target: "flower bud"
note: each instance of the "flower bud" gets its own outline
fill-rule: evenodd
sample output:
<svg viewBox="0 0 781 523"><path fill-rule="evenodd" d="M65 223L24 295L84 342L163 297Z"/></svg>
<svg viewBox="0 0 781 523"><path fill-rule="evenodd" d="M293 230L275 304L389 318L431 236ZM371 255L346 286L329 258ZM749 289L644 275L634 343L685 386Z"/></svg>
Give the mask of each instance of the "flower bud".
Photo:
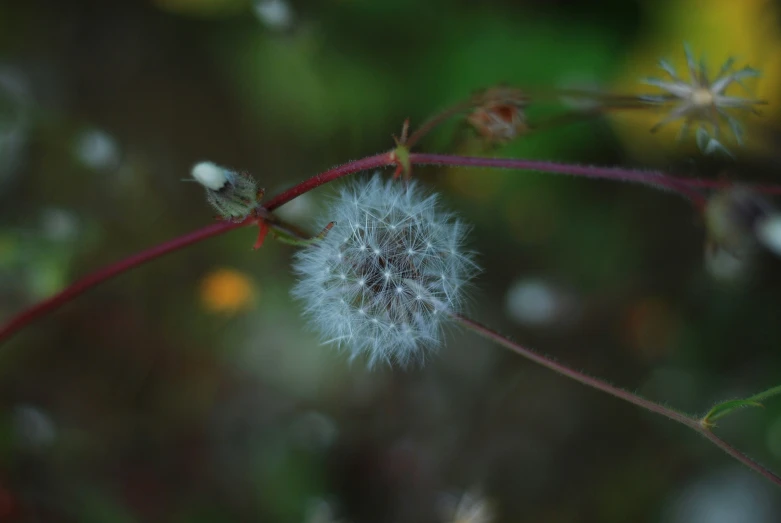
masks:
<svg viewBox="0 0 781 523"><path fill-rule="evenodd" d="M251 176L245 173L238 173L210 162L200 162L191 169L192 180L203 186L206 191L207 201L217 212L222 219L236 221L242 221L256 210L258 202L258 191L257 184Z"/></svg>

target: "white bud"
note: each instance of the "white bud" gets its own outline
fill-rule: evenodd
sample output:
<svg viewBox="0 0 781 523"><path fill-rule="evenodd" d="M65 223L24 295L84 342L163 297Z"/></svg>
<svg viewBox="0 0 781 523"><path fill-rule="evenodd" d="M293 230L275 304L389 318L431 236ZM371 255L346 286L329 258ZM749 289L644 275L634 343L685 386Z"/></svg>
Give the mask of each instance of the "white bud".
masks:
<svg viewBox="0 0 781 523"><path fill-rule="evenodd" d="M203 186L206 192L208 202L219 214L222 219L240 221L251 215L257 207L261 193L258 192L256 181L249 174L236 172L207 161L196 164L191 170L192 180Z"/></svg>
<svg viewBox="0 0 781 523"><path fill-rule="evenodd" d="M191 173L194 180L205 187L214 191L220 191L226 184L230 182L230 175L228 170L211 162L200 162L193 167Z"/></svg>
<svg viewBox="0 0 781 523"><path fill-rule="evenodd" d="M756 227L756 234L759 241L763 245L769 250L776 255L781 256L781 214L772 214L759 222Z"/></svg>

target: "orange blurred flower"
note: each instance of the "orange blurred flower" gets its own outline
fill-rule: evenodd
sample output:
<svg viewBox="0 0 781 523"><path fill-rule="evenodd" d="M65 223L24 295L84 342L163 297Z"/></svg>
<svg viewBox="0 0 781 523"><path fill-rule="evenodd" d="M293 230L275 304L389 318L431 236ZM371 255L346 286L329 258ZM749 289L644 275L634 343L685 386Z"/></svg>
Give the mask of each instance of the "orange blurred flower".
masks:
<svg viewBox="0 0 781 523"><path fill-rule="evenodd" d="M232 314L251 307L255 299L255 289L250 277L236 270L222 268L213 271L205 276L200 283L200 300L202 305L207 311L215 313Z"/></svg>

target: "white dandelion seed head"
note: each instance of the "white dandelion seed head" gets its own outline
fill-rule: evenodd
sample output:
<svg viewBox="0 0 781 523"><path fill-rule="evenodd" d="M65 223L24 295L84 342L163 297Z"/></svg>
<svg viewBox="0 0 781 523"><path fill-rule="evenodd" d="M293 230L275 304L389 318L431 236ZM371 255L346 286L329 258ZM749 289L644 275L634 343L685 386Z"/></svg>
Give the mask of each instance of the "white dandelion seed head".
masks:
<svg viewBox="0 0 781 523"><path fill-rule="evenodd" d="M297 253L293 269L300 278L292 294L305 304L305 314L326 342L332 342L348 350L352 358L367 353L369 366L379 362L395 362L403 365L423 358L426 350L435 349L441 344L443 323L450 316L441 312L460 312L464 301L464 289L479 270L473 260L473 254L463 248L468 228L451 214L440 210L436 194L427 196L418 184L385 181L377 174L370 179L361 181L343 189L326 216L337 223L324 238Z"/></svg>

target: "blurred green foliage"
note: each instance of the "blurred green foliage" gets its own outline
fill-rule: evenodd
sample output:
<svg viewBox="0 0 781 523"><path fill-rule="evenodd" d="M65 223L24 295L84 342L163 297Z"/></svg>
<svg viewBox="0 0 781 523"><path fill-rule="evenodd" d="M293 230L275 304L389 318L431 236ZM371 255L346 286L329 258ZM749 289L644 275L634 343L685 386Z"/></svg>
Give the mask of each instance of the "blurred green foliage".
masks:
<svg viewBox="0 0 781 523"><path fill-rule="evenodd" d="M734 489L749 484L745 521L777 521L781 495L691 434L550 374L461 332L422 369L368 371L310 336L289 296L291 247L270 242L253 252L256 230L247 228L189 247L104 284L30 327L0 349L0 521L268 521L303 522L312 501L326 498L343 521L441 521L440 497L479 486L504 521L677 521L730 496L701 497L715 479ZM637 37L669 2L522 2L370 1L293 2L290 25L265 22L248 1L33 1L0 3L0 315L5 318L111 261L210 223L211 213L197 185L180 183L197 161L208 160L253 173L271 195L335 164L390 149L405 117L415 124L479 89L501 83L541 91L572 83L605 87L622 74ZM777 385L781 374L781 264L770 256L758 255L743 279L725 283L708 274L703 261L704 234L697 214L677 197L640 187L521 172L419 168L414 174L443 193L447 205L473 224L473 245L484 268L470 310L475 317L556 358L672 406L695 410ZM605 120L595 119L526 136L503 148L482 151L457 119L421 142L422 150L624 165L632 162ZM769 400L765 408L736 412L718 423L725 437L776 471L781 470L781 402ZM532 277L561 289L565 311L540 326L513 320L507 289ZM257 303L229 316L207 310L199 285L207 275L226 267L241 273L259 290ZM333 188L322 188L287 219L317 232L328 221L319 211ZM667 156L660 165L677 173L716 178L725 166ZM730 169L746 180L776 179L777 158L750 159ZM543 119L558 110L554 103L530 106L529 117ZM29 104L29 121L13 120L20 103ZM703 501L680 508L683 498Z"/></svg>

